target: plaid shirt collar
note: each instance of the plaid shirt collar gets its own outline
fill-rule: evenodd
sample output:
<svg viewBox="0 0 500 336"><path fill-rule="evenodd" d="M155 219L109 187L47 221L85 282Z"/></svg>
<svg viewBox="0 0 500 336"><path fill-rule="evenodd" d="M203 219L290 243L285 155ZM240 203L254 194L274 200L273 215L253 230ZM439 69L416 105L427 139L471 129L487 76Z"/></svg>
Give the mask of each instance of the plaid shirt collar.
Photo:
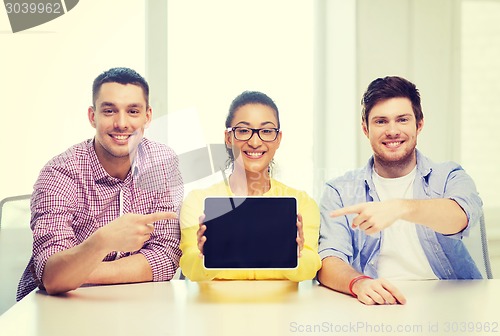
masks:
<svg viewBox="0 0 500 336"><path fill-rule="evenodd" d="M96 184L113 183L125 182L115 177L110 176L108 172L104 168L101 164L97 156L94 146L95 139L90 139L87 143L87 148L89 155L90 159L90 163L94 177ZM137 149L137 154L131 167L131 171L133 172L133 176L135 176L140 172L143 153L141 144L144 140L143 138ZM125 180L126 181L131 178L130 170Z"/></svg>

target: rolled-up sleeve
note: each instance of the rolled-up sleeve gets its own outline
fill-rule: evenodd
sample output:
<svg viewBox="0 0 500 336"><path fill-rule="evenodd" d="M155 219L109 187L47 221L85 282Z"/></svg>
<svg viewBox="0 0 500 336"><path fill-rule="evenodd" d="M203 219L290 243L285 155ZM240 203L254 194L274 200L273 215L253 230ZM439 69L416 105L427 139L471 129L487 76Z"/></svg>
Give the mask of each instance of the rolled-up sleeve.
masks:
<svg viewBox="0 0 500 336"><path fill-rule="evenodd" d="M457 238L468 235L470 228L475 226L479 221L482 214L482 201L478 193L474 182L470 176L458 165L456 168L451 170L446 181L443 198L448 198L453 200L462 208L466 215L468 220L468 225L464 230L457 234L451 236L457 236Z"/></svg>
<svg viewBox="0 0 500 336"><path fill-rule="evenodd" d="M140 251L148 261L151 267L153 277L153 281L167 281L172 279L179 266L179 262L181 255L181 251L179 247L180 241L180 232L179 219L159 220L155 225L155 229L151 237ZM158 197L153 212L175 212L179 217L180 205L182 201L184 188L177 157L172 151L169 159L164 162L163 170L165 182L162 188L158 188Z"/></svg>
<svg viewBox="0 0 500 336"><path fill-rule="evenodd" d="M31 200L31 226L33 233L33 260L36 279L41 283L42 275L48 259L55 253L68 249L77 245L77 239L71 225L75 213L76 205L76 190L74 181L69 172L59 168L55 168L48 166L42 170L38 179L35 185Z"/></svg>
<svg viewBox="0 0 500 336"><path fill-rule="evenodd" d="M322 259L333 256L337 257L348 263L352 263L353 251L352 234L348 226L347 217L345 216L341 216L333 218L329 215L331 211L344 207L344 205L338 190L331 184L327 182L320 204L320 209L321 219L319 241L319 254Z"/></svg>

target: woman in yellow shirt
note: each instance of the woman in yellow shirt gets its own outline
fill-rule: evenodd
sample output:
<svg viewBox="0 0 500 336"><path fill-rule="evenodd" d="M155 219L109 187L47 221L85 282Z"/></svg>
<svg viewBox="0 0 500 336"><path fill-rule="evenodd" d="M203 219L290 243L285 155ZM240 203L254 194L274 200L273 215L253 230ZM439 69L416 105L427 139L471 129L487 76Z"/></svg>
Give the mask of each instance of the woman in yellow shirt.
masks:
<svg viewBox="0 0 500 336"><path fill-rule="evenodd" d="M278 109L273 100L263 93L254 91L245 91L233 100L226 120L225 143L232 167L232 172L228 179L205 189L191 191L183 202L180 215L181 229L181 241L180 246L183 254L180 263L183 274L192 281L223 279L245 280L252 279L288 279L294 281L312 279L320 268L321 262L317 252L320 216L316 202L304 192L289 187L277 181L270 176L270 168L275 152L279 147L282 136L280 126ZM297 198L298 210L298 229L299 263L297 269L287 270L209 270L204 268L202 257L203 245L206 239L203 234L206 228L203 222L203 209L204 199L208 196L291 196Z"/></svg>

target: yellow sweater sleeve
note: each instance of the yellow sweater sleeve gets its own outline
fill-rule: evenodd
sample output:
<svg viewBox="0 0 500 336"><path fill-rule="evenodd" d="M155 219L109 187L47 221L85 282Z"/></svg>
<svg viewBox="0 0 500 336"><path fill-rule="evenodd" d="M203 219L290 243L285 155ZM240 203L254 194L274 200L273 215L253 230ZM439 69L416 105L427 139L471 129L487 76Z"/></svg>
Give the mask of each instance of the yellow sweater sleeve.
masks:
<svg viewBox="0 0 500 336"><path fill-rule="evenodd" d="M294 281L299 281L308 280L314 278L321 265L321 261L318 252L318 243L320 219L319 209L315 201L304 192L295 195L299 205L298 213L302 215L303 221L304 245L299 262L299 266L294 270L284 271L284 276L288 279Z"/></svg>
<svg viewBox="0 0 500 336"><path fill-rule="evenodd" d="M186 277L193 281L197 281L210 280L216 277L218 272L205 269L203 265L203 259L200 255L197 242L197 232L199 228L199 218L203 213L204 194L199 190L195 190L188 194L182 205L180 214L181 238L180 247L182 251L182 256L180 260L180 266L183 273Z"/></svg>

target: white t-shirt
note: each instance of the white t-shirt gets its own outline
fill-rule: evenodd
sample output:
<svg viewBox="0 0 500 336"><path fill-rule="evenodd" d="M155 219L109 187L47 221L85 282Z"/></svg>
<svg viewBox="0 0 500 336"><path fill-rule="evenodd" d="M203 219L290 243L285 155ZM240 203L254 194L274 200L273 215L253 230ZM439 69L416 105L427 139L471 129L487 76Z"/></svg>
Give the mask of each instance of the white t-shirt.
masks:
<svg viewBox="0 0 500 336"><path fill-rule="evenodd" d="M383 231L382 236L381 247L377 267L379 277L394 280L416 280L437 279L430 265L422 247L419 241L416 229L417 224L403 220L398 220ZM413 198L413 185L416 174L416 166L408 175L397 178L383 178L373 171L372 177L378 196L381 201L393 199L409 199Z"/></svg>

